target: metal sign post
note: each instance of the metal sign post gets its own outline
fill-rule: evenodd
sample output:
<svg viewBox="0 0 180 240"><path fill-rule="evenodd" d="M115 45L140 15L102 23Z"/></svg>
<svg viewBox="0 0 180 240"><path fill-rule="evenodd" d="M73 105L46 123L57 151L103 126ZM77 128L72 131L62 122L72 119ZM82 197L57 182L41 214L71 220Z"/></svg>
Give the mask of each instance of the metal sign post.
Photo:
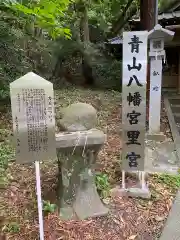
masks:
<svg viewBox="0 0 180 240"><path fill-rule="evenodd" d="M38 210L39 224L40 240L44 240L44 235L43 220L42 202L41 191L40 173L40 170L39 161L35 161L36 178L36 191L38 203Z"/></svg>

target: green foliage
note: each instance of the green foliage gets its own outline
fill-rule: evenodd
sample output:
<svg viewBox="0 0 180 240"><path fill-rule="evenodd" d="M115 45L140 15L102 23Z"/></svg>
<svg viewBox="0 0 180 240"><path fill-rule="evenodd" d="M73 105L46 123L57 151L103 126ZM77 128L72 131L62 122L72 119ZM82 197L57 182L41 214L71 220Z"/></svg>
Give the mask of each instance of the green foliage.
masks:
<svg viewBox="0 0 180 240"><path fill-rule="evenodd" d="M9 160L14 158L14 151L13 147L6 143L7 142L3 142L1 143L0 144L0 186L1 186L7 183L8 181L9 176L8 175L6 169L7 171ZM2 138L2 134L6 134L5 133L3 129L0 129L0 134Z"/></svg>
<svg viewBox="0 0 180 240"><path fill-rule="evenodd" d="M180 2L178 1L180 0L159 0L158 3L158 4L160 11L166 11L174 5Z"/></svg>
<svg viewBox="0 0 180 240"><path fill-rule="evenodd" d="M15 222L12 222L4 226L2 230L3 230L3 232L15 233L19 233L20 232L20 228L19 224Z"/></svg>
<svg viewBox="0 0 180 240"><path fill-rule="evenodd" d="M110 193L110 185L108 177L108 175L104 173L97 173L96 176L95 180L97 189L101 197L102 198L104 199L108 197Z"/></svg>
<svg viewBox="0 0 180 240"><path fill-rule="evenodd" d="M164 183L166 185L170 188L175 190L179 188L180 186L180 174L176 175L161 174L161 175L156 176L156 181L160 183Z"/></svg>
<svg viewBox="0 0 180 240"><path fill-rule="evenodd" d="M69 38L71 36L69 28L64 27L65 22L64 21L64 15L66 10L67 12L69 4L73 1L67 0L48 0L32 1L28 3L24 4L21 3L17 1L11 1L11 0L5 5L15 11L18 11L29 17L29 20L34 21L35 24L48 32L51 37L55 38L58 36L63 35Z"/></svg>
<svg viewBox="0 0 180 240"><path fill-rule="evenodd" d="M19 44L19 39L22 33L20 30L15 28L16 27L12 25L12 22L17 20L12 14L11 12L7 11L8 12L2 11L0 9L0 64L0 98L2 99L6 99L9 94L9 83L11 79L15 78L20 74L22 73L23 69L27 67L24 54Z"/></svg>
<svg viewBox="0 0 180 240"><path fill-rule="evenodd" d="M2 100L6 100L9 96L9 89L7 85L5 83L0 90L0 99Z"/></svg>
<svg viewBox="0 0 180 240"><path fill-rule="evenodd" d="M2 142L6 141L10 138L11 134L11 130L10 132L9 130L4 128L0 128L0 142Z"/></svg>
<svg viewBox="0 0 180 240"><path fill-rule="evenodd" d="M95 1L90 5L89 9L89 13L88 13L90 21L96 22L97 26L105 32L108 33L112 27L114 21L118 19L121 15L123 12L125 7L128 2L128 0L101 0L99 1ZM139 6L139 2L138 0L134 0L133 3L133 4L137 6L137 10Z"/></svg>
<svg viewBox="0 0 180 240"><path fill-rule="evenodd" d="M30 71L33 71L48 80L52 77L52 73L56 62L56 58L53 54L54 49L53 47L54 41L48 38L54 38L60 35L66 36L68 39L70 36L70 29L66 27L64 20L66 16L64 11L67 11L70 0L57 1L53 0L49 1L45 0L37 1L14 1L6 0L0 2L0 99L6 101L9 99L9 84L13 81Z"/></svg>
<svg viewBox="0 0 180 240"><path fill-rule="evenodd" d="M49 79L52 74L52 71L54 67L55 60L52 56L53 52L52 45L52 41L48 40L44 37L40 38L33 36L35 31L31 32L26 18L20 17L9 8L3 9L0 8L0 97L1 101L9 99L9 84L13 81L30 71L33 71L45 78Z"/></svg>
<svg viewBox="0 0 180 240"><path fill-rule="evenodd" d="M89 43L84 44L80 38L82 19L84 8L88 11L88 19L85 20L94 30L95 28L98 41L93 42L104 41L114 22L123 12L128 0L74 0L41 0L37 1L19 0L4 0L0 2L0 100L9 100L9 84L16 79L30 71L32 71L60 86L62 81L70 75L70 82L76 83L80 83L84 82L84 77L82 71L81 63L83 58L92 67L93 73L96 79L96 87L112 88L118 90L122 89L120 80L121 72L121 63L113 60L106 60L104 53L99 47ZM101 54L101 59L97 56Z"/></svg>
<svg viewBox="0 0 180 240"><path fill-rule="evenodd" d="M121 61L113 60L108 60L110 61L105 61L101 63L99 63L93 64L93 69L97 80L96 81L96 86L101 88L117 90L118 91L122 90L121 89L121 84L122 78L121 80L122 74L122 70L121 65L122 65Z"/></svg>
<svg viewBox="0 0 180 240"><path fill-rule="evenodd" d="M0 169L2 169L6 170L8 166L8 159L12 159L14 156L14 149L11 147L13 146L11 146L6 143L1 143L0 146Z"/></svg>
<svg viewBox="0 0 180 240"><path fill-rule="evenodd" d="M57 208L56 204L51 204L50 201L43 201L43 211L47 213L54 213L55 212Z"/></svg>

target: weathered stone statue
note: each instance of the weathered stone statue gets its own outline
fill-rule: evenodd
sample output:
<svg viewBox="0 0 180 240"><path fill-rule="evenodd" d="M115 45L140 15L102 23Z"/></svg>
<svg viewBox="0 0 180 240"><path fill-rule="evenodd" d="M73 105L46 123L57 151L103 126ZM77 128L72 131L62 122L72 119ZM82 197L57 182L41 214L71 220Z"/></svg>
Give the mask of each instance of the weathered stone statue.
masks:
<svg viewBox="0 0 180 240"><path fill-rule="evenodd" d="M71 105L65 109L62 114L62 118L60 121L60 127L65 131L56 135L56 145L59 164L59 186L58 190L60 211L60 215L62 219L72 219L76 217L83 219L90 217L105 215L108 213L108 209L102 203L97 192L94 180L94 168L97 155L102 145L104 144L106 136L103 132L94 128L97 122L97 114L95 109L91 105L83 103L77 103Z"/></svg>

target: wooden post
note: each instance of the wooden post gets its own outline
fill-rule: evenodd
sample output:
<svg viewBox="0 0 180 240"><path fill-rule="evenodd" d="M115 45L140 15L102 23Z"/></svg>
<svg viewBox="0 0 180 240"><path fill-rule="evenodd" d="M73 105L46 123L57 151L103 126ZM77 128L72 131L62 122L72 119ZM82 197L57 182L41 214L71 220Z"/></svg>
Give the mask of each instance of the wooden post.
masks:
<svg viewBox="0 0 180 240"><path fill-rule="evenodd" d="M140 16L141 26L141 30L152 30L155 25L156 21L157 9L155 8L159 7L157 5L157 1L155 0L141 0L140 3ZM147 86L146 90L147 108L148 108L149 95L150 87L150 66L148 62L147 69ZM148 112L150 111L148 110L147 110Z"/></svg>
<svg viewBox="0 0 180 240"><path fill-rule="evenodd" d="M157 9L156 11L157 5L157 4L156 0L141 0L140 3L140 13L141 25L141 29L144 30L148 30L148 31L152 29L155 25L156 21L156 15Z"/></svg>
<svg viewBox="0 0 180 240"><path fill-rule="evenodd" d="M180 52L179 50L178 64L178 94L180 94Z"/></svg>

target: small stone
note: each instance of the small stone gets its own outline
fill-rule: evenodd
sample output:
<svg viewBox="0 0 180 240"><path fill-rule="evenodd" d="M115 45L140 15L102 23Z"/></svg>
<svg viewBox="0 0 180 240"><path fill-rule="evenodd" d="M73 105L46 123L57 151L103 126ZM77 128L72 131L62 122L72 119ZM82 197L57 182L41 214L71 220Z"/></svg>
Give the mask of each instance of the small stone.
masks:
<svg viewBox="0 0 180 240"><path fill-rule="evenodd" d="M108 198L102 200L104 204L108 205L110 203L110 199Z"/></svg>
<svg viewBox="0 0 180 240"><path fill-rule="evenodd" d="M135 240L137 236L137 233L136 235L132 235L127 239L130 240Z"/></svg>
<svg viewBox="0 0 180 240"><path fill-rule="evenodd" d="M165 216L157 216L159 215L155 216L155 220L159 222L162 221L166 220L165 219Z"/></svg>
<svg viewBox="0 0 180 240"><path fill-rule="evenodd" d="M129 195L127 196L134 197L139 197L145 199L149 199L151 198L151 194L148 188L143 189L141 188L129 188L127 194Z"/></svg>
<svg viewBox="0 0 180 240"><path fill-rule="evenodd" d="M11 186L10 188L13 193L12 194L15 192L19 191L18 190L18 187L14 186Z"/></svg>
<svg viewBox="0 0 180 240"><path fill-rule="evenodd" d="M127 190L125 189L123 189L117 186L118 187L116 187L110 190L112 191L110 191L111 197L121 197L126 196Z"/></svg>
<svg viewBox="0 0 180 240"><path fill-rule="evenodd" d="M135 198L139 197L145 199L149 199L151 198L151 194L148 188L143 189L141 188L132 188L124 189L117 187L111 190L111 196L114 197L121 197L125 196L130 197L135 197Z"/></svg>

